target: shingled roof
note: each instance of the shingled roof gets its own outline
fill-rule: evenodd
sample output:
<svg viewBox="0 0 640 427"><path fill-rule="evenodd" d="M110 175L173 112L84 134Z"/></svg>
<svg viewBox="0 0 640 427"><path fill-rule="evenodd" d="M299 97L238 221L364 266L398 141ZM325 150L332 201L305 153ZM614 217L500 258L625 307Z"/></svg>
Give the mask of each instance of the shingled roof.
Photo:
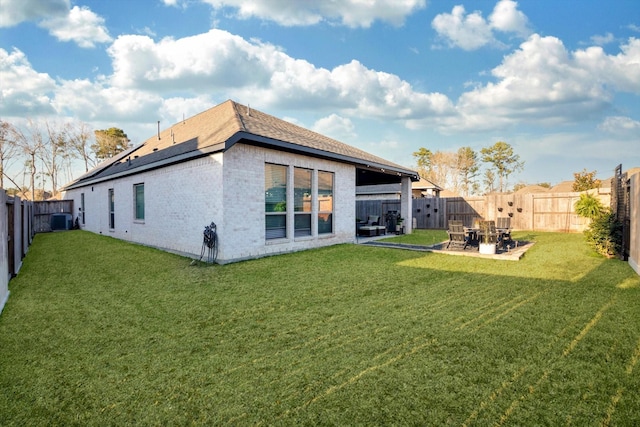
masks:
<svg viewBox="0 0 640 427"><path fill-rule="evenodd" d="M236 142L260 146L353 164L357 167L377 172L411 177L415 181L419 179L416 172L333 139L235 102L229 100L210 109L175 124L140 144L104 162L66 187L70 189L122 176L130 175L230 149Z"/></svg>

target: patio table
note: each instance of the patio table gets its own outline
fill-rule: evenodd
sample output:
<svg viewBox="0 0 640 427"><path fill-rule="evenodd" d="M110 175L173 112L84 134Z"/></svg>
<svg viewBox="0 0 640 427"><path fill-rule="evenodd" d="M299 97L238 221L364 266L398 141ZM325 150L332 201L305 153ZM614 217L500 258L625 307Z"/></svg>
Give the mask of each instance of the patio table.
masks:
<svg viewBox="0 0 640 427"><path fill-rule="evenodd" d="M468 241L471 246L477 246L478 244L478 233L481 229L474 227L464 227L464 231L468 236Z"/></svg>

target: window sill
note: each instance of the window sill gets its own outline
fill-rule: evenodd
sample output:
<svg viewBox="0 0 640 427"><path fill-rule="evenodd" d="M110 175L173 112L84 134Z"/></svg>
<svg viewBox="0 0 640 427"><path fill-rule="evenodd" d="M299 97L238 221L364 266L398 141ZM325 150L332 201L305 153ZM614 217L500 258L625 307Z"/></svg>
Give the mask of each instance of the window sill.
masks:
<svg viewBox="0 0 640 427"><path fill-rule="evenodd" d="M290 241L290 239L286 238L278 238L276 239L266 239L265 241L265 245L271 245L289 243Z"/></svg>
<svg viewBox="0 0 640 427"><path fill-rule="evenodd" d="M336 236L335 233L328 233L324 234L320 234L316 237L319 239L325 239L334 238Z"/></svg>

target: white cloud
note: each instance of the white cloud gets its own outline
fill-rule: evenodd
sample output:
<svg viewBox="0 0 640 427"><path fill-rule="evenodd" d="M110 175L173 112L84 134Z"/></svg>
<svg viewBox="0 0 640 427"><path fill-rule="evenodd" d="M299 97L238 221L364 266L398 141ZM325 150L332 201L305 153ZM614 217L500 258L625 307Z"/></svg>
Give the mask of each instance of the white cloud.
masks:
<svg viewBox="0 0 640 427"><path fill-rule="evenodd" d="M396 25L402 25L406 17L415 11L425 7L426 0L380 0L306 1L272 0L201 0L219 10L230 8L236 11L237 17L241 19L255 18L272 21L284 26L300 26L313 25L325 21L333 24L337 23L350 27L369 27L375 21L384 21ZM165 0L165 4L173 2Z"/></svg>
<svg viewBox="0 0 640 427"><path fill-rule="evenodd" d="M147 90L166 91L188 90L194 92L205 90L220 90L224 88L244 86L255 84L265 84L271 76L268 67L270 54L279 54L274 47L266 44L248 42L242 38L220 30L212 30L207 33L181 39L165 38L156 43L150 37L141 35L119 36L108 50L113 62L114 73L112 77L112 83L117 86L142 88Z"/></svg>
<svg viewBox="0 0 640 427"><path fill-rule="evenodd" d="M180 122L185 118L188 118L208 109L222 101L223 100L216 101L207 95L201 95L199 96L187 98L183 97L172 97L163 100L159 112L159 119L163 119L163 126Z"/></svg>
<svg viewBox="0 0 640 427"><path fill-rule="evenodd" d="M10 53L0 47L0 84L0 115L16 117L29 115L46 114L53 112L50 102L50 97L55 89L55 81L45 73L38 73L32 67L23 52L15 49Z"/></svg>
<svg viewBox="0 0 640 427"><path fill-rule="evenodd" d="M519 49L504 58L502 64L492 70L492 74L499 80L495 83L492 82L463 94L460 98L457 106L466 127L486 127L503 126L522 121L543 124L557 124L582 120L608 106L612 98L611 90L602 81L607 78L603 73L604 66L595 59L591 62L581 59L582 51L571 54L557 38L534 35L521 45Z"/></svg>
<svg viewBox="0 0 640 427"><path fill-rule="evenodd" d="M487 45L501 47L506 46L495 38L494 30L506 33L512 33L524 38L531 34L527 18L521 11L517 10L517 2L510 0L500 0L496 5L487 22L480 11L475 11L467 14L463 5L454 6L451 13L443 13L436 16L432 22L432 28L452 47L458 47L464 50L475 50Z"/></svg>
<svg viewBox="0 0 640 427"><path fill-rule="evenodd" d="M489 25L482 16L480 12L474 12L467 15L464 6L458 5L453 7L452 14L443 13L436 16L432 22L432 26L437 33L446 40L452 46L456 46L466 50L475 50L487 44L495 42L494 38Z"/></svg>
<svg viewBox="0 0 640 427"><path fill-rule="evenodd" d="M421 92L396 75L371 69L354 60L331 69L326 69L288 55L279 47L256 40L248 40L221 30L212 30L206 33L179 39L167 38L157 41L145 35L122 35L109 47L114 73L109 76L99 76L92 80L54 80L46 74L35 72L21 51L8 52L0 50L0 79L10 83L0 87L2 98L1 112L56 111L60 114L74 115L85 121L109 120L125 123L152 123L161 120L173 123L231 97L265 111L297 110L329 115L313 125L320 132L342 140L352 138L355 132L354 118L375 119L381 123L398 122L411 129L429 127L448 133L506 128L515 124L547 125L573 123L592 119L610 107L615 91L640 93L640 40L632 38L622 45L617 55L607 55L600 46L569 52L558 38L533 35L492 70L493 81L471 85L455 104L444 94ZM614 121L602 123L601 129L610 129Z"/></svg>
<svg viewBox="0 0 640 427"><path fill-rule="evenodd" d="M344 141L352 139L356 137L355 128L352 122L349 118L342 117L336 114L332 114L320 119L313 125L312 130L319 133L333 138L337 140Z"/></svg>
<svg viewBox="0 0 640 427"><path fill-rule="evenodd" d="M531 33L529 27L528 18L521 11L517 10L518 3L516 1L508 0L501 0L495 6L492 14L489 18L490 22L492 28L504 32L509 32L514 33L524 38L528 37Z"/></svg>
<svg viewBox="0 0 640 427"><path fill-rule="evenodd" d="M602 46L610 43L614 41L615 41L615 39L612 33L607 33L604 35L595 35L590 38L593 44L600 46Z"/></svg>
<svg viewBox="0 0 640 427"><path fill-rule="evenodd" d="M560 40L554 37L542 37L535 34L512 53L504 57L503 62L491 71L496 80L482 85L475 84L460 96L455 106L455 114L441 115L408 121L407 125L413 129L431 126L447 134L468 131L478 131L507 128L516 125L534 124L538 126L552 126L572 124L594 119L611 106L616 92L640 93L640 39L631 39L620 47L620 54L608 55L599 47L590 47L584 50L568 51Z"/></svg>
<svg viewBox="0 0 640 427"><path fill-rule="evenodd" d="M249 41L221 30L212 30L204 34L180 39L165 38L156 43L149 37L138 35L120 36L108 50L113 60L114 73L110 80L114 86L168 93L182 92L188 94L222 92L227 97L259 102L263 106L310 109L322 109L342 110L354 115L383 117L389 119L405 119L416 116L440 114L453 108L446 96L436 93L428 94L415 92L410 84L394 75L369 69L356 61L331 69L319 68L306 61L292 58L275 46L255 40Z"/></svg>
<svg viewBox="0 0 640 427"><path fill-rule="evenodd" d="M69 0L0 0L0 28L13 26L26 21L36 21L39 26L48 30L51 35L62 41L72 41L77 43L80 47L91 48L97 43L106 43L112 40L105 25L104 19L93 12L87 7L75 6L71 8Z"/></svg>
<svg viewBox="0 0 640 427"><path fill-rule="evenodd" d="M104 43L112 41L105 24L104 19L96 14L86 7L82 7L74 6L67 15L62 15L47 19L42 21L39 25L44 28L48 29L51 34L60 40L65 42L70 41L76 42L80 47L87 48L94 48L96 43Z"/></svg>
<svg viewBox="0 0 640 427"><path fill-rule="evenodd" d="M157 114L150 118L150 112L157 112L163 104L163 98L156 94L131 88L125 88L110 86L104 81L93 82L83 79L63 81L58 87L52 104L60 114L74 115L85 121L107 120L126 122L154 122L158 119Z"/></svg>
<svg viewBox="0 0 640 427"><path fill-rule="evenodd" d="M628 117L622 116L612 116L607 118L597 127L602 131L616 135L623 136L632 136L636 138L640 137L640 121L634 120Z"/></svg>
<svg viewBox="0 0 640 427"><path fill-rule="evenodd" d="M68 12L70 8L70 0L0 0L0 27L10 27L26 21L38 21L44 18L49 18L61 16L65 16Z"/></svg>

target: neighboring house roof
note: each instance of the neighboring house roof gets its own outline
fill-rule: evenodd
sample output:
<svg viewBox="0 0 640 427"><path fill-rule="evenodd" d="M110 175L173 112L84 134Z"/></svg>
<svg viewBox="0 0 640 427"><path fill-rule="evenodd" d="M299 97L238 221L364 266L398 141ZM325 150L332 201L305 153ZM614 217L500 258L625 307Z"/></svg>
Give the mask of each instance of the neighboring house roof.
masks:
<svg viewBox="0 0 640 427"><path fill-rule="evenodd" d="M573 187L574 181L562 181L554 186L548 191L551 192L556 193L563 192L574 192Z"/></svg>
<svg viewBox="0 0 640 427"><path fill-rule="evenodd" d="M534 185L529 185L521 188L514 193L516 194L539 193L549 192L550 190L549 188L545 187L536 184Z"/></svg>
<svg viewBox="0 0 640 427"><path fill-rule="evenodd" d="M440 192L440 196L441 198L454 197L462 197L461 195L451 190L450 190L445 189Z"/></svg>
<svg viewBox="0 0 640 427"><path fill-rule="evenodd" d="M104 162L66 187L70 189L118 177L132 174L227 150L237 143L249 144L353 164L360 168L367 169L380 173L411 177L415 181L419 180L416 172L338 141L238 103L229 100L210 109L175 124L140 144Z"/></svg>
<svg viewBox="0 0 640 427"><path fill-rule="evenodd" d="M434 190L441 191L444 189L443 188L436 184L424 178L420 177L420 180L417 182L413 182L412 185L412 189L417 190L427 190L431 189Z"/></svg>

